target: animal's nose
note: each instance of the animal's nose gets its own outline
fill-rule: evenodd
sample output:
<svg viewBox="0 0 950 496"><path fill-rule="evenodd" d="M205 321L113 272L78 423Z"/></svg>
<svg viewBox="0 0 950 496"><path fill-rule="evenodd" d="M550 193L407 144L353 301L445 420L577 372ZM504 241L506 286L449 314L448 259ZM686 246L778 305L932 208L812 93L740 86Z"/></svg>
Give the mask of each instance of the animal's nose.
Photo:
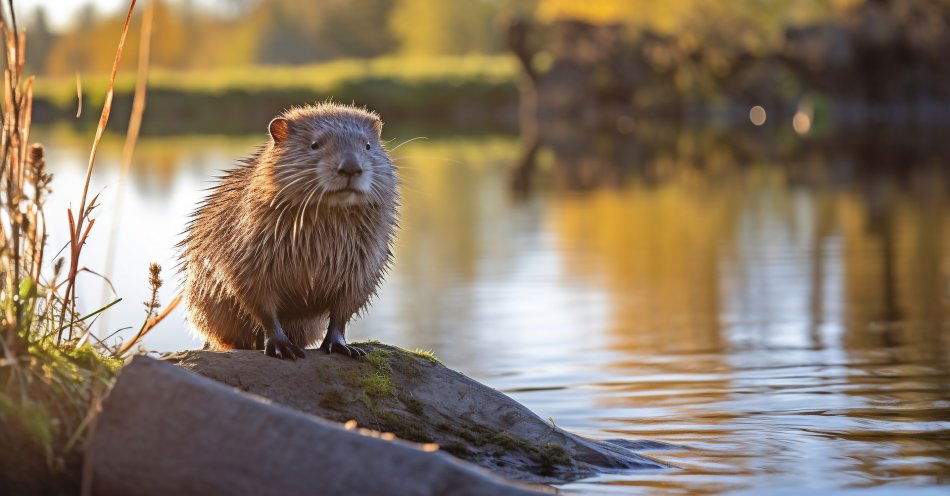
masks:
<svg viewBox="0 0 950 496"><path fill-rule="evenodd" d="M354 157L349 157L343 160L343 161L337 169L337 174L348 177L352 177L360 175L363 171L363 169L359 163Z"/></svg>

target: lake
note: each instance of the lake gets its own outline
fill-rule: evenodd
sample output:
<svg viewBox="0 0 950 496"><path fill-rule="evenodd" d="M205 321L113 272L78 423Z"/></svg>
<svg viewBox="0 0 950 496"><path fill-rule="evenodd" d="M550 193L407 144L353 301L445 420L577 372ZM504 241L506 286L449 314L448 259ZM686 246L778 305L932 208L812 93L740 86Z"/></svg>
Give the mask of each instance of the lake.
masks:
<svg viewBox="0 0 950 496"><path fill-rule="evenodd" d="M584 138L581 150L569 143L540 148L533 160L531 183L513 187L513 169L525 155L518 136L431 135L396 148L404 199L395 266L368 312L350 327L350 339L373 338L405 348L431 348L447 365L508 394L561 427L591 437L659 440L682 448L645 453L676 468L599 477L562 486L566 494L840 494L945 494L950 480L950 176L946 151L931 152L915 143L895 146L877 136L806 140L780 133L661 129L618 136ZM215 173L251 151L263 136L143 137L122 197L118 200L120 136L105 137L91 188L103 194L82 265L109 276L120 301L94 324L98 334L130 337L143 321L149 261L165 267L161 303L171 302L177 290L174 247L188 215ZM56 252L66 240L65 206L78 203L91 134L60 125L34 129L33 138L45 144L55 181L47 210L51 232L48 252ZM178 308L144 340L148 350L166 351L200 347ZM80 275L80 306L88 312L115 298L96 275ZM421 133L386 129L392 147ZM113 268L105 263L113 239Z"/></svg>

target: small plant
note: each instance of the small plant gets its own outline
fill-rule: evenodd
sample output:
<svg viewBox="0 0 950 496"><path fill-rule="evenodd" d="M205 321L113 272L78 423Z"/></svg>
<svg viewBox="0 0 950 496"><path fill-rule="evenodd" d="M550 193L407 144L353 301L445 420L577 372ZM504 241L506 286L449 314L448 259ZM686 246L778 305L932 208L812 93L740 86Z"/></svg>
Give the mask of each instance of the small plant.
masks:
<svg viewBox="0 0 950 496"><path fill-rule="evenodd" d="M118 348L112 355L119 357L123 356L149 332L167 313L172 308L176 305L180 298L178 296L163 314L159 314L158 310L161 306L158 299L158 291L163 284L161 277L161 266L156 263L151 263L149 267L149 276L148 281L151 292L149 300L143 303L146 310L146 316L139 330L134 337Z"/></svg>

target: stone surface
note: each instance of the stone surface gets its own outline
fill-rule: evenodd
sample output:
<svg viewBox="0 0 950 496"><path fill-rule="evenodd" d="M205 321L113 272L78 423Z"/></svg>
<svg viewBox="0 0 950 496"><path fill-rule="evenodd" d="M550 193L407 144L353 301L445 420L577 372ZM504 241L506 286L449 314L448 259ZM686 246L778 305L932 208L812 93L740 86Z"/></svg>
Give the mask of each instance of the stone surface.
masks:
<svg viewBox="0 0 950 496"><path fill-rule="evenodd" d="M92 490L96 495L256 495L325 494L344 495L391 494L412 495L490 495L525 496L541 493L508 483L475 466L438 451L425 451L420 445L384 439L342 427L244 393L162 361L140 356L124 368L104 403L86 454L86 462L92 469Z"/></svg>
<svg viewBox="0 0 950 496"><path fill-rule="evenodd" d="M190 351L169 355L166 359L195 372L300 411L338 422L356 421L359 426L394 434L400 438L417 442L438 444L441 450L489 469L506 478L530 482L553 483L575 480L600 473L615 473L644 468L667 468L663 464L637 454L635 442L590 440L559 429L502 393L443 366L431 357L380 344L364 344L371 353L362 361L309 349L304 360L284 361L266 357L262 352L246 350L224 352Z"/></svg>

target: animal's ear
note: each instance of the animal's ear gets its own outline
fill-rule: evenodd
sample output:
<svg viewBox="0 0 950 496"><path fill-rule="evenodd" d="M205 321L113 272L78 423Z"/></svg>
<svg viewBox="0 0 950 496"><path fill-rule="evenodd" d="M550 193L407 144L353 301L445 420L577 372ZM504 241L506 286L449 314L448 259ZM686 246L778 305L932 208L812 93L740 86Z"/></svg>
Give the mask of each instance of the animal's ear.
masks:
<svg viewBox="0 0 950 496"><path fill-rule="evenodd" d="M281 143L289 137L290 133L290 122L284 118L278 117L270 121L268 128L271 137L275 143Z"/></svg>
<svg viewBox="0 0 950 496"><path fill-rule="evenodd" d="M374 129L378 137L381 136L381 132L383 124L381 120L377 118L374 123Z"/></svg>

